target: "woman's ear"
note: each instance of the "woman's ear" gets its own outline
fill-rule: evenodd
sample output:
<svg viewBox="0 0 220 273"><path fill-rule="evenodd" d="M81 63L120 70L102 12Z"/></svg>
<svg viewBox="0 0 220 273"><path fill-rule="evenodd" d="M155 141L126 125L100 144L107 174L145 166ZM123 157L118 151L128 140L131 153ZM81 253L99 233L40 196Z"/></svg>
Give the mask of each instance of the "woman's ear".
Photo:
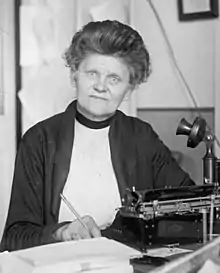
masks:
<svg viewBox="0 0 220 273"><path fill-rule="evenodd" d="M123 101L126 101L130 99L131 93L132 92L127 92L124 96Z"/></svg>
<svg viewBox="0 0 220 273"><path fill-rule="evenodd" d="M130 86L125 95L124 96L123 102L124 101L126 101L130 99L131 95L133 92L133 91L137 89L137 86L131 85L133 86Z"/></svg>
<svg viewBox="0 0 220 273"><path fill-rule="evenodd" d="M76 72L71 71L70 74L70 80L71 86L75 88L76 84Z"/></svg>

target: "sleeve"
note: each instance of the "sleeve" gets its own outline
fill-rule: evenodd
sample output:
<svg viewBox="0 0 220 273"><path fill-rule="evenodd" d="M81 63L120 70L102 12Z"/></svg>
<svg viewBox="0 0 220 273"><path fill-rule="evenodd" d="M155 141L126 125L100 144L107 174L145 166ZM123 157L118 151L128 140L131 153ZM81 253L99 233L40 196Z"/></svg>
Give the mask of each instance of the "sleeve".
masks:
<svg viewBox="0 0 220 273"><path fill-rule="evenodd" d="M48 226L43 223L45 223L44 214L44 175L45 171L42 144L39 133L33 130L28 133L23 138L19 146L19 149L16 156L14 174L9 209L4 232L1 244L1 250L9 250L9 251L26 248L49 243L55 242L52 232L65 223L57 224L56 223Z"/></svg>
<svg viewBox="0 0 220 273"><path fill-rule="evenodd" d="M190 177L188 173L184 171L173 157L169 148L163 143L151 127L150 139L151 145L151 154L152 158L151 158L155 188L177 187L184 186L192 186L196 184Z"/></svg>

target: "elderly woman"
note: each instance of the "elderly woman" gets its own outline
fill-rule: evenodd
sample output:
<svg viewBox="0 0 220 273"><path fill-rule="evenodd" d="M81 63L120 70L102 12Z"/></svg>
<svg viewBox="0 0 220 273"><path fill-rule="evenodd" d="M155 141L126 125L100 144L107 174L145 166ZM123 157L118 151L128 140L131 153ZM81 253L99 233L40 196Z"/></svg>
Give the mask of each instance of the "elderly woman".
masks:
<svg viewBox="0 0 220 273"><path fill-rule="evenodd" d="M64 55L71 74L71 78L75 84L77 97L67 108L65 112L56 115L37 124L27 131L20 144L16 159L11 197L7 221L2 242L2 249L12 250L30 247L54 242L72 240L101 236L103 230L110 226L114 220L117 208L121 206L126 189L134 187L139 190L168 187L186 186L194 184L187 173L182 170L172 156L170 151L162 142L149 124L137 118L128 116L118 110L121 103L142 83L146 81L149 75L149 55L141 37L134 29L117 21L106 20L101 22L90 22L74 35L70 46ZM73 215L60 197L62 192L80 215L88 228L84 227L78 219L74 219Z"/></svg>

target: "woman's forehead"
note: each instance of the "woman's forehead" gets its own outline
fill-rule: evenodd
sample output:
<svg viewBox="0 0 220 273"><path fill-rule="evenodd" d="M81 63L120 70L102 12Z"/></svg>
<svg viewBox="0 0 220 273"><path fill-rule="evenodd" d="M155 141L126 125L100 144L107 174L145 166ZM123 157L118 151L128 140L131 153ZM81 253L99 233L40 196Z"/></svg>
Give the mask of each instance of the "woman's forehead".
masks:
<svg viewBox="0 0 220 273"><path fill-rule="evenodd" d="M90 54L85 57L85 58L81 63L79 67L79 70L83 71L90 70L96 70L96 71L108 73L113 74L117 74L121 76L125 76L129 75L129 70L127 66L121 58L113 56L108 55L94 54Z"/></svg>

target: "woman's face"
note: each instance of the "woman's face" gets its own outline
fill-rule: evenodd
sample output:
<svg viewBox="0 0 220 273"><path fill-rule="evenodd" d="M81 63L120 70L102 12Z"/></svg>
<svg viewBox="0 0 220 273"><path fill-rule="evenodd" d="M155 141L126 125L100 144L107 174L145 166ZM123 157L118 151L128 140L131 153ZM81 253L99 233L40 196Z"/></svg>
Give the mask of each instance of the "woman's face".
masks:
<svg viewBox="0 0 220 273"><path fill-rule="evenodd" d="M76 88L77 100L77 107L78 111L86 117L92 120L97 121L101 121L106 119L113 115L125 97L129 95L133 89L131 84L129 84L130 75L128 67L125 64L121 59L115 57L104 55L94 54L90 54L82 61L78 69L75 73Z"/></svg>

